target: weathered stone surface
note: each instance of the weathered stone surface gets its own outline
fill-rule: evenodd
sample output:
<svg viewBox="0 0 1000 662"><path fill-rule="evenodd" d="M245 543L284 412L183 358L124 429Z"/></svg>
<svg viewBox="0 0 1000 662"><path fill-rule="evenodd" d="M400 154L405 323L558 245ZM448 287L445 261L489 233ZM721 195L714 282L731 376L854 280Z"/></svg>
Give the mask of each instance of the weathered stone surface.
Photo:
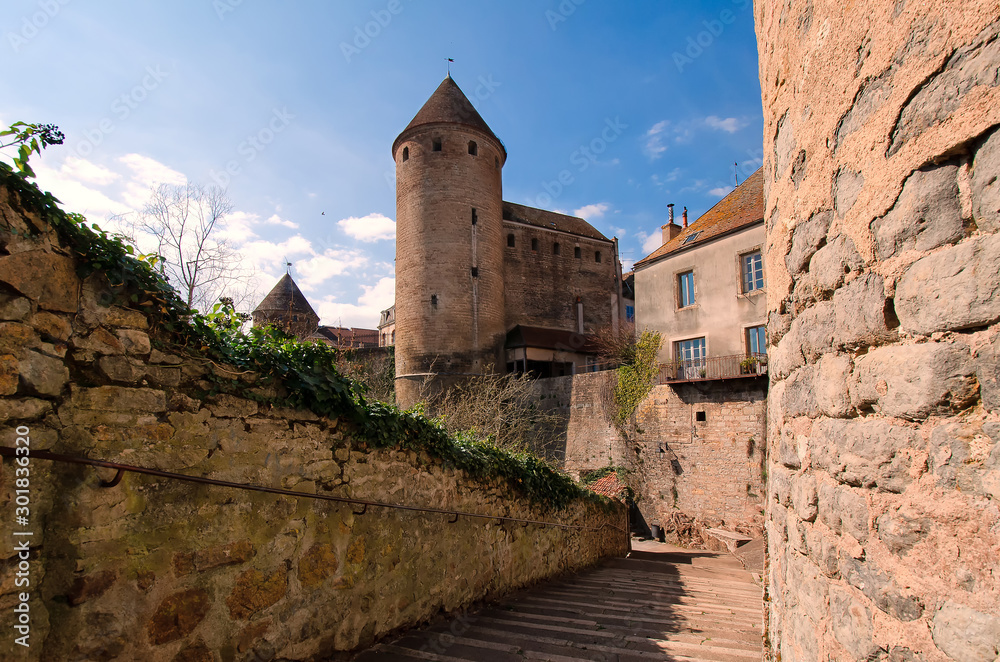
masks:
<svg viewBox="0 0 1000 662"><path fill-rule="evenodd" d="M98 367L103 374L113 381L133 384L142 379L146 372L145 366L141 361L121 355L102 356L97 362Z"/></svg>
<svg viewBox="0 0 1000 662"><path fill-rule="evenodd" d="M205 617L211 605L211 599L205 590L196 588L177 592L166 598L160 603L147 625L147 630L150 643L154 645L160 645L183 638L192 632Z"/></svg>
<svg viewBox="0 0 1000 662"><path fill-rule="evenodd" d="M14 322L0 322L0 352L7 353L18 354L20 350L26 347L37 347L39 343L33 328L25 324Z"/></svg>
<svg viewBox="0 0 1000 662"><path fill-rule="evenodd" d="M113 386L104 386L93 388L87 388L72 386L71 391L71 396L68 403L70 407L81 409L110 411L158 413L166 411L166 394L162 391L143 388L132 388Z"/></svg>
<svg viewBox="0 0 1000 662"><path fill-rule="evenodd" d="M774 143L774 151L775 177L779 177L783 175L791 163L796 150L796 143L793 124L787 114L778 121L776 136Z"/></svg>
<svg viewBox="0 0 1000 662"><path fill-rule="evenodd" d="M853 242L848 236L842 234L830 240L814 254L809 264L811 281L818 291L823 293L833 291L842 285L849 274L859 271L863 268L864 263Z"/></svg>
<svg viewBox="0 0 1000 662"><path fill-rule="evenodd" d="M76 578L67 596L70 606L77 606L90 599L98 597L104 593L113 585L117 578L117 573L112 570L104 570L92 574Z"/></svg>
<svg viewBox="0 0 1000 662"><path fill-rule="evenodd" d="M116 334L127 354L140 355L144 356L149 354L151 350L150 340L148 334L142 331L131 329L117 329Z"/></svg>
<svg viewBox="0 0 1000 662"><path fill-rule="evenodd" d="M790 273L795 274L807 269L810 259L817 250L825 244L828 231L834 215L831 211L824 211L812 215L808 220L797 225L792 232L792 243L788 254L785 258L786 265Z"/></svg>
<svg viewBox="0 0 1000 662"><path fill-rule="evenodd" d="M896 313L903 327L911 333L928 335L937 331L958 330L994 323L1000 318L1000 234L975 237L922 258L911 265L897 286L895 302Z"/></svg>
<svg viewBox="0 0 1000 662"><path fill-rule="evenodd" d="M62 317L46 311L39 311L31 317L30 323L35 330L44 338L50 340L67 341L72 333L72 326L69 320Z"/></svg>
<svg viewBox="0 0 1000 662"><path fill-rule="evenodd" d="M794 436L794 431L787 426L782 429L779 443L778 454L778 459L782 465L791 469L801 469L802 461Z"/></svg>
<svg viewBox="0 0 1000 662"><path fill-rule="evenodd" d="M968 349L964 345L939 343L926 343L917 345L902 345L879 347L856 360L850 391L853 406L858 409L870 407L885 415L914 420L921 420L935 413L946 413L963 409L973 401L977 394L975 371Z"/></svg>
<svg viewBox="0 0 1000 662"><path fill-rule="evenodd" d="M182 376L182 372L180 368L154 365L146 365L145 370L146 378L151 385L162 388L172 388L176 387L180 384Z"/></svg>
<svg viewBox="0 0 1000 662"><path fill-rule="evenodd" d="M880 109L892 90L892 79L895 68L891 66L874 78L866 81L858 92L854 102L838 123L836 134L835 149L848 136L863 127L872 115Z"/></svg>
<svg viewBox="0 0 1000 662"><path fill-rule="evenodd" d="M91 351L103 355L123 354L125 351L124 347L118 338L102 327L98 327L88 335L83 337L79 336L74 336L71 340L71 346L77 349Z"/></svg>
<svg viewBox="0 0 1000 662"><path fill-rule="evenodd" d="M180 575L185 575L196 571L201 572L223 566L239 564L249 561L256 554L252 544L248 539L237 542L214 546L192 552L178 553L174 555L173 564L175 571Z"/></svg>
<svg viewBox="0 0 1000 662"><path fill-rule="evenodd" d="M266 576L256 569L248 570L237 577L232 592L226 601L232 618L244 620L250 617L257 612L274 604L284 597L287 589L287 572L283 567Z"/></svg>
<svg viewBox="0 0 1000 662"><path fill-rule="evenodd" d="M841 512L839 502L839 492L836 485L828 482L821 482L818 487L818 519L835 533L841 532Z"/></svg>
<svg viewBox="0 0 1000 662"><path fill-rule="evenodd" d="M977 86L995 87L1000 85L1000 77L996 73L1000 68L1000 40L995 40L995 30L986 29L976 42L957 49L947 62L904 106L891 136L892 142L887 153L891 157L908 142L930 128L943 122L959 108L967 93Z"/></svg>
<svg viewBox="0 0 1000 662"><path fill-rule="evenodd" d="M104 314L103 324L112 327L139 329L147 329L149 325L146 315L139 311L117 306L110 306Z"/></svg>
<svg viewBox="0 0 1000 662"><path fill-rule="evenodd" d="M886 421L868 421L856 419L822 419L814 424L811 450L813 464L824 468L836 479L849 485L868 488L876 486L890 492L901 492L912 480L909 474L911 460L904 451L908 449L920 450L926 446L916 431L906 427L893 425Z"/></svg>
<svg viewBox="0 0 1000 662"><path fill-rule="evenodd" d="M831 417L845 417L850 412L851 406L849 387L852 364L850 355L829 353L824 355L818 364L813 377L813 386L816 405L820 414Z"/></svg>
<svg viewBox="0 0 1000 662"><path fill-rule="evenodd" d="M319 585L328 577L333 575L337 570L338 562L333 545L328 544L315 544L299 559L298 578L304 588L313 588Z"/></svg>
<svg viewBox="0 0 1000 662"><path fill-rule="evenodd" d="M214 397L211 402L207 406L214 416L229 418L241 418L253 416L257 413L258 407L256 402L226 394L222 394Z"/></svg>
<svg viewBox="0 0 1000 662"><path fill-rule="evenodd" d="M793 483L791 487L791 497L794 509L799 518L805 521L811 522L816 518L818 511L818 494L814 477L810 475L806 475Z"/></svg>
<svg viewBox="0 0 1000 662"><path fill-rule="evenodd" d="M874 646L872 639L873 629L871 612L848 592L842 589L836 588L830 591L830 610L833 635L837 640L851 655L856 661L866 659L873 650Z"/></svg>
<svg viewBox="0 0 1000 662"><path fill-rule="evenodd" d="M862 492L846 487L838 489L837 503L843 531L849 534L862 543L867 541L869 533L869 512L866 498Z"/></svg>
<svg viewBox="0 0 1000 662"><path fill-rule="evenodd" d="M34 398L20 398L16 399L0 399L0 422L28 420L31 420L40 418L52 410L52 403L48 401Z"/></svg>
<svg viewBox="0 0 1000 662"><path fill-rule="evenodd" d="M996 442L985 435L990 430L988 425L980 426L974 423L952 422L936 426L931 434L931 445L928 462L928 468L937 478L938 486L959 490L964 493L982 495L992 493L993 488L990 483L994 476L993 471L1000 468L1000 452L996 452Z"/></svg>
<svg viewBox="0 0 1000 662"><path fill-rule="evenodd" d="M869 561L854 558L842 553L840 561L840 575L853 586L857 588L882 611L902 621L907 622L917 620L923 613L923 606L917 597L904 595L889 575Z"/></svg>
<svg viewBox="0 0 1000 662"><path fill-rule="evenodd" d="M80 282L75 272L75 266L72 259L57 254L39 250L21 252L0 257L0 281L7 283L36 302L39 307L51 310L75 313L78 309Z"/></svg>
<svg viewBox="0 0 1000 662"><path fill-rule="evenodd" d="M31 302L28 298L6 293L0 293L0 320L9 321L22 321L28 318L31 314Z"/></svg>
<svg viewBox="0 0 1000 662"><path fill-rule="evenodd" d="M884 216L874 221L872 225L880 258L886 259L909 249L927 251L949 243L953 243L964 237L964 231L961 206L958 195L958 167L954 165L944 165L933 169L916 171L907 179L893 208Z"/></svg>
<svg viewBox="0 0 1000 662"><path fill-rule="evenodd" d="M833 193L834 207L837 217L842 218L854 205L864 185L864 178L862 173L843 168L837 172L833 185Z"/></svg>
<svg viewBox="0 0 1000 662"><path fill-rule="evenodd" d="M19 384L19 379L18 362L14 356L9 354L0 355L0 395L11 395L17 392Z"/></svg>
<svg viewBox="0 0 1000 662"><path fill-rule="evenodd" d="M934 642L941 650L954 660L964 662L994 662L1000 653L1000 617L983 613L953 602L947 602L934 614L932 632Z"/></svg>
<svg viewBox="0 0 1000 662"><path fill-rule="evenodd" d="M980 395L984 407L992 411L1000 411L1000 334L990 344L976 350L974 357L976 376L980 386Z"/></svg>
<svg viewBox="0 0 1000 662"><path fill-rule="evenodd" d="M887 303L882 277L869 273L862 277L857 278L835 292L833 299L833 307L835 311L835 327L833 335L838 346L853 348L875 345L893 340L896 335L887 322L891 321L895 326L895 319L887 315Z"/></svg>
<svg viewBox="0 0 1000 662"><path fill-rule="evenodd" d="M34 351L28 351L23 354L18 366L21 381L29 392L35 394L52 396L59 395L69 380L69 370L60 359L50 357Z"/></svg>
<svg viewBox="0 0 1000 662"><path fill-rule="evenodd" d="M176 365L183 363L183 359L180 357L175 355L162 352L152 347L149 357L149 363L155 364Z"/></svg>
<svg viewBox="0 0 1000 662"><path fill-rule="evenodd" d="M203 642L199 641L182 648L173 659L172 662L216 662L216 656Z"/></svg>
<svg viewBox="0 0 1000 662"><path fill-rule="evenodd" d="M904 508L881 515L876 520L879 537L894 554L906 554L916 544L926 536L931 524L928 518L917 516L908 509Z"/></svg>
<svg viewBox="0 0 1000 662"><path fill-rule="evenodd" d="M793 372L785 381L785 387L781 404L783 408L785 416L790 418L800 416L816 417L819 413L815 397L814 376L814 369L812 365L807 365Z"/></svg>
<svg viewBox="0 0 1000 662"><path fill-rule="evenodd" d="M995 233L1000 231L1000 130L994 130L990 137L977 151L975 155L971 180L973 213L976 224L981 231Z"/></svg>

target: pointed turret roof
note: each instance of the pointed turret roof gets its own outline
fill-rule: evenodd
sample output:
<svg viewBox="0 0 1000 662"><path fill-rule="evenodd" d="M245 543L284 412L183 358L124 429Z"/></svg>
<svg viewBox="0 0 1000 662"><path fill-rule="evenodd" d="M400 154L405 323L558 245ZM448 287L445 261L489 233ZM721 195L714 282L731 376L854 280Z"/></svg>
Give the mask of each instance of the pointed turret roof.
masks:
<svg viewBox="0 0 1000 662"><path fill-rule="evenodd" d="M449 75L442 82L396 139L393 144L392 150L394 155L398 144L408 132L417 127L430 124L443 123L459 124L479 131L496 140L506 158L506 152L501 141L492 131L457 84Z"/></svg>
<svg viewBox="0 0 1000 662"><path fill-rule="evenodd" d="M311 314L319 318L290 275L286 273L278 282L256 308L253 312L286 312L298 314Z"/></svg>

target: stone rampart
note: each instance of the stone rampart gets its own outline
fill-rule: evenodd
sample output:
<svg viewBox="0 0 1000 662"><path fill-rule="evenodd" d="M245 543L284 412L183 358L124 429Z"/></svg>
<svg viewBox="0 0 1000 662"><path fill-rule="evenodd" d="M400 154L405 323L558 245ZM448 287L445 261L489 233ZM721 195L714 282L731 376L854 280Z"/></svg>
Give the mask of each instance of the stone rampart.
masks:
<svg viewBox="0 0 1000 662"><path fill-rule="evenodd" d="M769 472L767 509L769 653L783 662L825 660L951 660L993 662L1000 653L1000 394L1000 182L1000 12L995 1L793 2L757 2L755 8L763 99L771 388L768 417Z"/></svg>
<svg viewBox="0 0 1000 662"><path fill-rule="evenodd" d="M129 473L115 487L100 487L115 471L29 459L30 513L27 526L15 522L16 461L4 459L0 483L0 584L1 658L32 660L309 660L360 647L395 630L628 550L623 507L579 498L560 511L529 501L501 480L486 485L420 451L369 449L348 423L229 394L199 397L198 391L211 391L210 375L237 381L247 395L268 395L255 374L243 374L162 344L144 313L117 304L115 290L103 272L78 279L76 258L61 247L55 233L36 216L21 209L17 196L0 186L0 418L5 429L2 444L13 448L17 434L29 437L31 448L222 480L328 495L603 528L597 531L549 527L443 515L343 504L179 481ZM24 592L30 612L29 648L14 644L11 627ZM32 531L24 585L14 531Z"/></svg>

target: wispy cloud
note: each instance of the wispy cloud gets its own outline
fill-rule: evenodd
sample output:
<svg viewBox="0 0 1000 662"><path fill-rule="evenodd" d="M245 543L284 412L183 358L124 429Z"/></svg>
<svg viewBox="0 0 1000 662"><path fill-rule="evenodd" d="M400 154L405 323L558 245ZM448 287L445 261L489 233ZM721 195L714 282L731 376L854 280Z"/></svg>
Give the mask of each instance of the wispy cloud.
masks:
<svg viewBox="0 0 1000 662"><path fill-rule="evenodd" d="M729 133L734 133L748 125L748 122L734 117L722 118L714 115L706 116L704 121L705 125L712 129L719 130Z"/></svg>
<svg viewBox="0 0 1000 662"><path fill-rule="evenodd" d="M278 214L274 214L263 222L268 225L276 225L286 227L292 229L299 229L299 224L286 219L281 218Z"/></svg>
<svg viewBox="0 0 1000 662"><path fill-rule="evenodd" d="M575 210L574 210L572 215L586 219L593 218L601 218L610 208L610 204L602 202L600 203L589 204Z"/></svg>
<svg viewBox="0 0 1000 662"><path fill-rule="evenodd" d="M645 139L644 150L651 160L655 160L661 157L668 147L664 144L664 132L670 124L670 120L663 120L654 124L645 134Z"/></svg>
<svg viewBox="0 0 1000 662"><path fill-rule="evenodd" d="M722 197L727 195L735 188L732 186L721 186L709 190L708 193L713 196Z"/></svg>
<svg viewBox="0 0 1000 662"><path fill-rule="evenodd" d="M396 234L396 222L378 213L372 213L360 218L352 217L338 221L338 225L343 229L348 236L364 242L371 242L394 239Z"/></svg>
<svg viewBox="0 0 1000 662"><path fill-rule="evenodd" d="M642 239L643 242L642 249L645 256L651 253L662 245L662 232L655 231Z"/></svg>
<svg viewBox="0 0 1000 662"><path fill-rule="evenodd" d="M381 311L393 305L395 301L395 277L382 277L374 285L362 287L362 293L354 303L338 301L336 297L330 296L320 300L316 309L321 318L322 323L328 325L341 325L351 327L359 327L374 326L373 320L378 320Z"/></svg>

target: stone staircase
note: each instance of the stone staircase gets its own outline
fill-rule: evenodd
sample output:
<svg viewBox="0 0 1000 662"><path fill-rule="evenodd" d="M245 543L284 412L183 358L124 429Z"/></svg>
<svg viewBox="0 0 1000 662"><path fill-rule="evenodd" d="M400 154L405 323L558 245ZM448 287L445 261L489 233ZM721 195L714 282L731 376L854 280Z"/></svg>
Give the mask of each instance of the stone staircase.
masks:
<svg viewBox="0 0 1000 662"><path fill-rule="evenodd" d="M748 662L762 660L762 594L758 576L746 571L737 559L727 554L686 550L650 542L638 543L629 558L616 559L574 576L545 583L475 612L455 616L421 630L409 631L391 642L381 643L354 656L355 662L430 660L445 662L512 662L521 660L634 662L655 660L678 661Z"/></svg>

